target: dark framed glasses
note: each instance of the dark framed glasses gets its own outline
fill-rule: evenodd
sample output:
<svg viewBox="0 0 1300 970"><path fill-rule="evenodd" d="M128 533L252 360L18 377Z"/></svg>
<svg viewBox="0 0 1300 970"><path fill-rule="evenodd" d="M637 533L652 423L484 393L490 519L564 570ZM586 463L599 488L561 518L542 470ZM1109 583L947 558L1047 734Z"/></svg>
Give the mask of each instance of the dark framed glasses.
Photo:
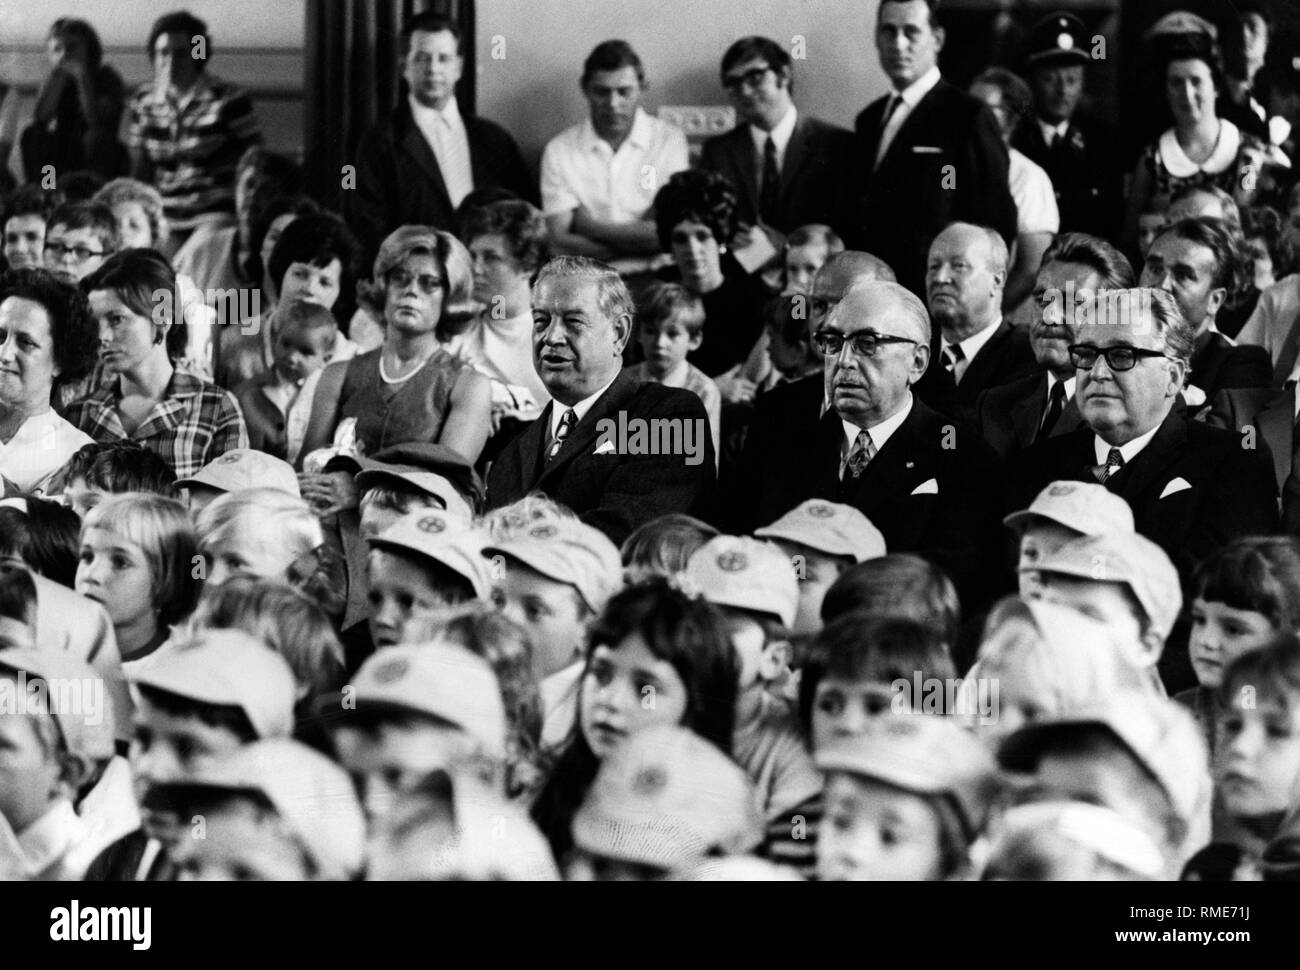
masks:
<svg viewBox="0 0 1300 970"><path fill-rule="evenodd" d="M1112 371L1119 372L1129 371L1135 367L1139 360L1146 358L1167 358L1167 354L1163 351L1119 345L1103 349L1087 344L1075 344L1068 347L1072 363L1077 369L1092 370L1099 356L1105 358L1107 365Z"/></svg>
<svg viewBox="0 0 1300 970"><path fill-rule="evenodd" d="M385 277L387 285L398 290L404 290L415 280L420 291L426 295L430 295L445 288L440 276L432 274L421 274L417 277L405 269L395 268L388 271Z"/></svg>
<svg viewBox="0 0 1300 970"><path fill-rule="evenodd" d="M67 246L59 242L47 242L43 250L57 261L61 261L66 255L72 254L78 262L84 262L93 256L100 256L105 255L105 250L93 250L83 246Z"/></svg>
<svg viewBox="0 0 1300 970"><path fill-rule="evenodd" d="M761 85L767 72L773 70L769 65L759 68L755 68L738 75L728 75L722 79L722 86L729 92L735 93L743 87L754 89Z"/></svg>
<svg viewBox="0 0 1300 970"><path fill-rule="evenodd" d="M916 345L918 341L907 338L867 331L846 335L830 331L822 330L813 335L813 342L819 352L828 357L837 357L847 340L854 354L861 357L874 357L880 345L906 343Z"/></svg>

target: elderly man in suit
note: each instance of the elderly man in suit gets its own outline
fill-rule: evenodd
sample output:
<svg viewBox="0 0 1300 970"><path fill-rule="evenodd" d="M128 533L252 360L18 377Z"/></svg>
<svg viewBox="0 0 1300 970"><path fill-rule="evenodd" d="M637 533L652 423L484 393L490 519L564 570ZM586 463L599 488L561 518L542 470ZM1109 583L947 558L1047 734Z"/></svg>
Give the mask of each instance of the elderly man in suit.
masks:
<svg viewBox="0 0 1300 970"><path fill-rule="evenodd" d="M1160 289L1139 288L1104 292L1080 326L1070 352L1077 371L1077 398L1084 425L1074 432L1042 442L1017 456L1011 473L1013 508L1025 508L1040 489L1053 480L1072 479L1099 482L1130 503L1137 531L1161 546L1175 564L1186 585L1198 564L1233 537L1273 533L1278 525L1277 492L1271 459L1265 447L1243 447L1243 437L1190 419L1174 406L1187 374L1195 337L1172 296Z"/></svg>
<svg viewBox="0 0 1300 970"><path fill-rule="evenodd" d="M931 353L939 365L917 389L923 400L938 410L953 413L945 404L953 400L957 414L972 421L979 393L1040 371L1026 333L1015 329L1002 317L1002 297L1007 274L1008 250L1002 238L992 230L965 223L954 223L942 231L931 244L926 277L926 293L930 317L939 327Z"/></svg>
<svg viewBox="0 0 1300 970"><path fill-rule="evenodd" d="M692 392L635 379L622 370L622 354L632 329L634 304L625 284L611 266L586 257L559 257L542 266L533 288L534 364L552 399L539 417L508 443L488 473L488 506L497 509L537 490L566 506L619 544L637 527L664 514L676 512L708 517L715 487L715 457L707 416L700 398Z"/></svg>
<svg viewBox="0 0 1300 970"><path fill-rule="evenodd" d="M950 574L966 604L981 604L989 591L987 570L980 571L980 557L997 542L998 524L994 514L998 482L996 457L974 433L960 428L919 401L911 390L930 364L930 322L923 303L907 289L895 283L872 281L853 285L816 333L816 343L824 358L824 391L829 407L811 436L801 429L766 444L779 459L766 468L769 510L779 514L810 498L824 498L855 506L880 529L891 552L915 552L930 558Z"/></svg>
<svg viewBox="0 0 1300 970"><path fill-rule="evenodd" d="M454 23L427 11L409 19L401 32L403 75L409 93L406 101L360 140L356 161L356 189L345 194L345 214L352 229L362 239L368 265L385 236L403 224L422 224L455 232L456 210L471 191L493 188L505 189L535 204L536 188L514 140L500 125L459 111L454 91L463 69L460 30Z"/></svg>
<svg viewBox="0 0 1300 970"><path fill-rule="evenodd" d="M1041 371L981 393L976 403L976 424L987 443L1004 458L1041 441L1076 431L1082 422L1076 399L1076 373L1069 351L1075 324L1100 289L1130 289L1136 281L1132 265L1118 249L1101 239L1081 233L1060 235L1045 254L1034 283L1029 338L1033 354Z"/></svg>
<svg viewBox="0 0 1300 970"><path fill-rule="evenodd" d="M894 269L900 283L922 295L927 256L932 240L945 226L956 219L994 228L1010 246L1017 233L1017 209L1009 191L1009 154L992 112L981 102L942 79L936 61L944 40L944 30L933 22L938 0L881 0L877 17L876 46L892 88L891 93L868 106L856 119L856 171L864 174L866 180L856 187L855 224L848 238L851 243L884 259Z"/></svg>
<svg viewBox="0 0 1300 970"><path fill-rule="evenodd" d="M805 224L829 224L839 232L846 228L840 194L847 181L853 137L848 131L800 112L793 102L793 64L790 54L778 43L766 37L748 36L736 41L722 57L721 82L737 112L739 124L731 132L708 139L703 145L699 166L725 176L739 190L738 219L742 225L768 227L784 236Z"/></svg>
<svg viewBox="0 0 1300 970"><path fill-rule="evenodd" d="M1185 320L1194 333L1194 343L1184 395L1194 414L1224 389L1269 387L1272 383L1273 367L1267 351L1257 346L1239 346L1216 329L1215 316L1236 289L1238 256L1232 235L1222 220L1201 217L1180 220L1162 230L1148 250L1140 277L1140 285L1162 288L1174 297Z"/></svg>

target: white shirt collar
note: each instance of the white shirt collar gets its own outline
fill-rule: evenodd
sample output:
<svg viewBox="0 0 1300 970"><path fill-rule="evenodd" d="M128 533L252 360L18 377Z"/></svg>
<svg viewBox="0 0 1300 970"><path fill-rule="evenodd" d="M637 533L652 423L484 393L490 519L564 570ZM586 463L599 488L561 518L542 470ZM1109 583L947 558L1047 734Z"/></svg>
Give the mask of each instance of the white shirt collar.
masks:
<svg viewBox="0 0 1300 970"><path fill-rule="evenodd" d="M1054 374L1048 371L1048 383L1047 387L1049 396L1054 385L1058 383L1063 383L1065 390L1065 399L1067 402L1074 398L1077 380L1076 376L1071 376L1063 381Z"/></svg>
<svg viewBox="0 0 1300 970"><path fill-rule="evenodd" d="M749 127L758 158L762 159L766 142L769 136L773 139L778 157L778 164L783 164L785 154L797 120L797 109L792 105L786 114L770 133L752 124Z"/></svg>
<svg viewBox="0 0 1300 970"><path fill-rule="evenodd" d="M904 405L893 415L873 426L865 429L846 420L841 419L844 437L842 449L842 466L846 460L859 433L866 429L875 448L878 453L908 417L913 407L914 398L910 390Z"/></svg>
<svg viewBox="0 0 1300 970"><path fill-rule="evenodd" d="M1055 124L1049 123L1040 117L1036 119L1043 136L1044 142L1050 147L1054 136L1058 135L1064 137L1068 130L1071 121L1068 119Z"/></svg>
<svg viewBox="0 0 1300 970"><path fill-rule="evenodd" d="M913 109L939 82L941 78L939 68L935 65L919 78L900 92L896 90L890 93L900 95L902 99L909 109Z"/></svg>
<svg viewBox="0 0 1300 970"><path fill-rule="evenodd" d="M1125 465L1129 464L1150 442L1158 431L1160 424L1144 434L1139 436L1120 446L1114 446L1106 442L1098 435L1094 435L1094 450L1098 465L1106 465L1111 447L1118 447L1123 458Z"/></svg>
<svg viewBox="0 0 1300 970"><path fill-rule="evenodd" d="M614 378L590 396L580 401L570 408L575 412L576 422L580 422L598 398L603 395L617 378L617 372ZM555 438L559 426L564 414L570 407L565 405L558 401L553 401L552 415L550 421L551 441Z"/></svg>
<svg viewBox="0 0 1300 970"><path fill-rule="evenodd" d="M652 140L652 123L650 115L638 106L632 127L626 139L619 147L619 152L627 145L642 150L649 148ZM582 124L581 140L585 149L589 151L602 149L613 154L610 144L599 136L589 115Z"/></svg>
<svg viewBox="0 0 1300 970"><path fill-rule="evenodd" d="M463 125L456 97L452 96L441 110L423 105L411 94L408 99L412 112L418 124L422 122L426 124L430 124L440 119L453 129Z"/></svg>
<svg viewBox="0 0 1300 970"><path fill-rule="evenodd" d="M1168 173L1175 178L1189 178L1201 172L1217 174L1227 170L1236 160L1241 143L1240 130L1230 121L1220 118L1220 132L1218 140L1209 158L1199 165L1189 158L1178 141L1174 128L1167 129L1159 139L1159 155Z"/></svg>
<svg viewBox="0 0 1300 970"><path fill-rule="evenodd" d="M968 362L972 361L978 352L991 338L1001 324L1003 318L999 317L989 325L979 332L959 341L957 345L961 348L964 359ZM945 350L952 344L945 338L941 337L941 350Z"/></svg>

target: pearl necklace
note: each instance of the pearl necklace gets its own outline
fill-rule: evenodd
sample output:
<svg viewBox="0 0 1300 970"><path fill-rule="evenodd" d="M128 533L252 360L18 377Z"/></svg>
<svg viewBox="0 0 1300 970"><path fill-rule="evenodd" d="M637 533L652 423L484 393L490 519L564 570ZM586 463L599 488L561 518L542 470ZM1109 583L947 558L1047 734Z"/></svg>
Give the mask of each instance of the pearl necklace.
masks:
<svg viewBox="0 0 1300 970"><path fill-rule="evenodd" d="M435 346L429 353L425 355L413 369L407 375L397 378L391 378L385 370L383 352L382 349L379 360L379 374L381 381L387 384L402 384L409 380L422 369L425 364L436 354L439 348Z"/></svg>

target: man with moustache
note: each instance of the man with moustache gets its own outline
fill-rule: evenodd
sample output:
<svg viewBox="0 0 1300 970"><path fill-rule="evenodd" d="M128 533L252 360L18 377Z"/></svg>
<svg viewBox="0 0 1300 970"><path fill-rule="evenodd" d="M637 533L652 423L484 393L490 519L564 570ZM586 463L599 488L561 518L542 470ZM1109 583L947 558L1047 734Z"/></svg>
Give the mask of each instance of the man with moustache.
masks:
<svg viewBox="0 0 1300 970"><path fill-rule="evenodd" d="M660 249L652 211L655 193L674 174L690 166L686 136L680 129L648 114L640 105L647 86L643 64L633 48L623 40L607 40L597 45L586 59L580 85L589 106L589 118L553 137L544 150L541 165L542 208L550 231L553 250L558 254L585 255L609 261L624 273L648 270Z"/></svg>
<svg viewBox="0 0 1300 970"><path fill-rule="evenodd" d="M1076 373L1068 349L1073 340L1073 327L1084 306L1102 289L1128 289L1136 283L1132 265L1118 249L1099 238L1080 233L1059 236L1045 254L1036 278L1031 305L1030 344L1040 371L1007 384L983 391L976 402L976 423L984 440L1004 459L1038 442L1077 430L1082 420L1076 400Z"/></svg>
<svg viewBox="0 0 1300 970"><path fill-rule="evenodd" d="M356 155L356 190L343 193L346 218L366 250L363 264L369 265L384 238L401 225L420 224L454 232L456 209L472 191L493 188L505 189L530 202L537 201L533 182L514 139L498 124L459 111L454 90L464 68L461 31L453 22L427 11L409 19L401 31L402 74L408 93L406 100L361 139Z"/></svg>
<svg viewBox="0 0 1300 970"><path fill-rule="evenodd" d="M612 266L586 257L557 257L541 267L533 287L534 365L551 398L541 415L505 446L488 473L488 507L496 509L538 491L573 510L584 522L604 532L618 546L640 525L671 512L710 518L716 465L707 416L699 397L692 392L652 382L640 382L622 370L622 354L632 330L634 305L626 286ZM695 445L695 453L657 454L608 437L609 421L616 427L676 427L681 431L678 441Z"/></svg>
<svg viewBox="0 0 1300 970"><path fill-rule="evenodd" d="M889 552L914 552L933 560L953 578L965 606L984 603L993 571L980 569L980 560L997 542L998 524L995 515L998 480L996 457L972 430L962 429L921 402L911 390L930 365L930 322L923 303L898 283L870 281L853 285L818 330L814 341L824 358L824 392L829 405L811 436L803 433L767 444L781 459L765 471L775 480L763 483L776 516L813 497L854 505L882 532Z"/></svg>

